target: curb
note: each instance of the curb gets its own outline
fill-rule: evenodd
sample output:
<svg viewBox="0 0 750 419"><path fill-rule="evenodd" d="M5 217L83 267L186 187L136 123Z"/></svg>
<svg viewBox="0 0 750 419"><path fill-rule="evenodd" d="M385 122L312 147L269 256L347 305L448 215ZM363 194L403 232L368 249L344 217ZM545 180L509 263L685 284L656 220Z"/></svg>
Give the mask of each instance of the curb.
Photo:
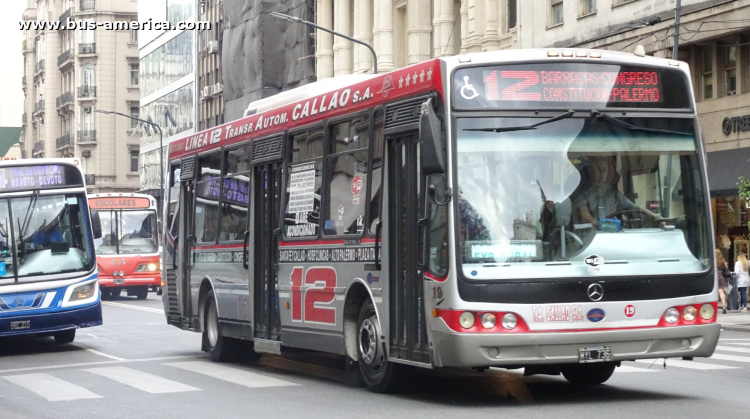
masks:
<svg viewBox="0 0 750 419"><path fill-rule="evenodd" d="M722 325L721 328L722 330L740 332L750 332L750 325Z"/></svg>

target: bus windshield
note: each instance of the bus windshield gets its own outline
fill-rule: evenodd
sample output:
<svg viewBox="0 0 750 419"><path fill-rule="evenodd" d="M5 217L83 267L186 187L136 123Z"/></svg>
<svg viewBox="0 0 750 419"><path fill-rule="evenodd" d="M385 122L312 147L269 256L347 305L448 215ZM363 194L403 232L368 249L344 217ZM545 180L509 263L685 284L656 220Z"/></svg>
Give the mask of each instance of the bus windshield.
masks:
<svg viewBox="0 0 750 419"><path fill-rule="evenodd" d="M459 248L463 275L470 280L490 280L562 277L646 275L703 272L711 260L707 214L692 118L621 118L623 122L645 130L638 130L597 118L565 118L529 129L492 132L482 130L532 125L548 118L458 118L457 123L457 169L459 196L456 201Z"/></svg>
<svg viewBox="0 0 750 419"><path fill-rule="evenodd" d="M93 269L95 258L90 245L90 234L84 213L85 196L78 194L62 194L58 195L38 195L0 200L0 284L19 282L40 281L38 276L78 272L87 272Z"/></svg>
<svg viewBox="0 0 750 419"><path fill-rule="evenodd" d="M156 253L158 249L156 223L156 213L152 210L95 210L99 213L102 229L102 238L95 240L96 253L100 255Z"/></svg>

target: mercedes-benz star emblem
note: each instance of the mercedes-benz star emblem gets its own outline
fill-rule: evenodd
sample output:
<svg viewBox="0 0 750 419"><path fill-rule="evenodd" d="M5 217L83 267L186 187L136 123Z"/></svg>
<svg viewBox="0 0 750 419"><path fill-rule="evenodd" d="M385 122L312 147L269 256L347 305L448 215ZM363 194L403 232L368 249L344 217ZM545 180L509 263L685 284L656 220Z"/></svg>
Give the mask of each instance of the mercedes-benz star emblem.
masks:
<svg viewBox="0 0 750 419"><path fill-rule="evenodd" d="M603 297L603 288L601 284L597 283L592 283L594 284L589 285L587 292L588 295L591 300L597 302L595 301L600 301Z"/></svg>

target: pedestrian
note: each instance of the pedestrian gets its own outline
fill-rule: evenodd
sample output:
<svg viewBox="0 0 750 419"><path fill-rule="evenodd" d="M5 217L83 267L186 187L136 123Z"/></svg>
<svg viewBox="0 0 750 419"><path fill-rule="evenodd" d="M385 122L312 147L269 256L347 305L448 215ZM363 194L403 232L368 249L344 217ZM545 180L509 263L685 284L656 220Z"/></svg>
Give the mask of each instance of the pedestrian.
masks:
<svg viewBox="0 0 750 419"><path fill-rule="evenodd" d="M727 305L726 300L727 298L725 290L729 285L728 280L731 276L731 272L729 270L726 262L722 254L720 249L716 249L717 279L718 279L719 293L723 307L723 314L727 314Z"/></svg>
<svg viewBox="0 0 750 419"><path fill-rule="evenodd" d="M734 272L738 274L737 283L738 290L740 294L740 307L742 312L747 312L747 287L750 286L750 275L748 272L748 260L744 253L740 253L737 261L735 264L735 268Z"/></svg>

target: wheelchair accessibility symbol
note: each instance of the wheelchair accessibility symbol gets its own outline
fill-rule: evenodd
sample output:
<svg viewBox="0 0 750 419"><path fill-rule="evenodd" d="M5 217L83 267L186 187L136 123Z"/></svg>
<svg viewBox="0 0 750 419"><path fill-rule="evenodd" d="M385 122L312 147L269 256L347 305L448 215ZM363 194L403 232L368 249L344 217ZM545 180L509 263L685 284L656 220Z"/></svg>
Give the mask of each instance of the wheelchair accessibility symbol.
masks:
<svg viewBox="0 0 750 419"><path fill-rule="evenodd" d="M460 93L463 98L467 100L471 100L479 96L479 93L475 90L474 86L469 83L469 76L463 76L464 84L460 89Z"/></svg>

